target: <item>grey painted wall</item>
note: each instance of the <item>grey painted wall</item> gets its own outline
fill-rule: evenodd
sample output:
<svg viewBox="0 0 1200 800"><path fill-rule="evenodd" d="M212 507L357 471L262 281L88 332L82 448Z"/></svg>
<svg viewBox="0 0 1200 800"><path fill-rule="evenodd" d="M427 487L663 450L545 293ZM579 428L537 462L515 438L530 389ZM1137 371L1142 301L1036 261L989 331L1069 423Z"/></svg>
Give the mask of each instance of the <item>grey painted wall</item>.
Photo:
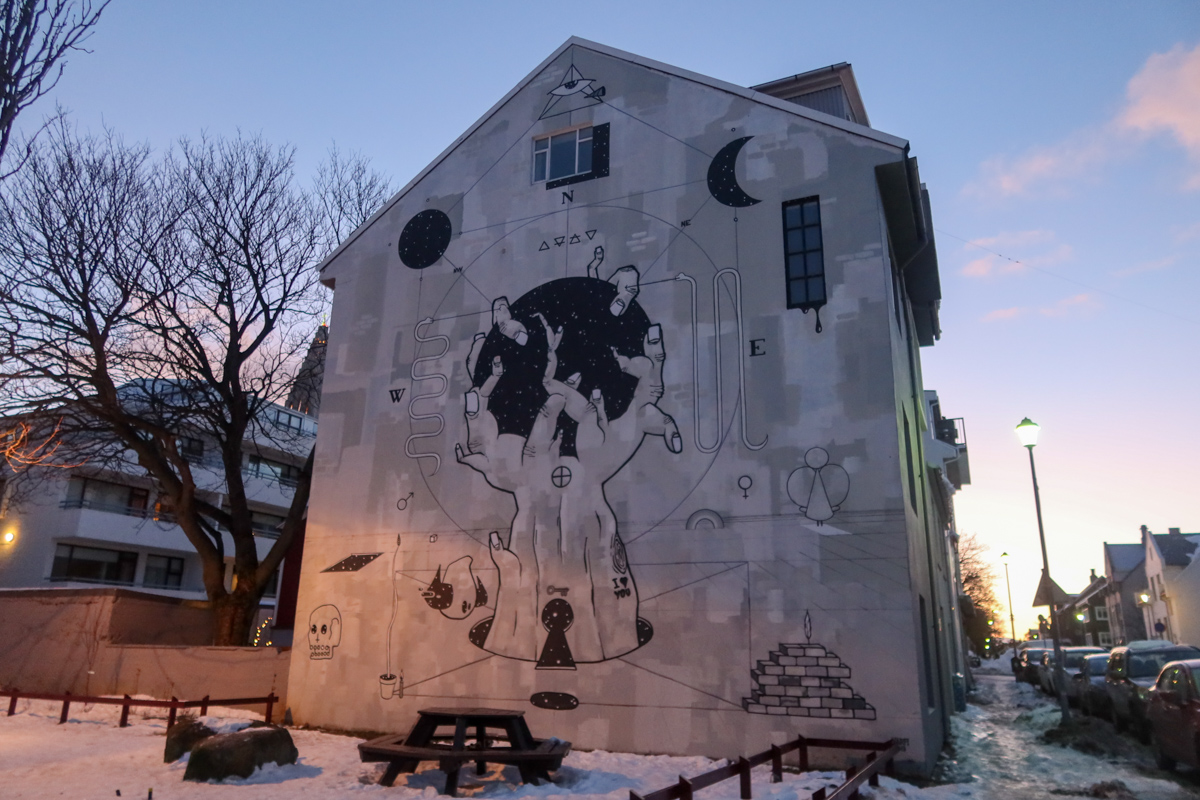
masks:
<svg viewBox="0 0 1200 800"><path fill-rule="evenodd" d="M922 508L909 504L902 425L907 413L915 459L920 459L920 376L907 376L909 342L892 310L892 277L873 167L902 157L899 140L812 112L590 47L568 45L507 98L325 267L336 287L297 620L310 620L308 643L297 630L289 696L296 722L361 729L404 730L421 707L454 703L526 709L534 734L557 735L585 748L718 755L757 750L794 734L910 738L909 758L928 764L941 746L939 699L926 696L918 597L930 586ZM782 203L819 197L828 303L815 314L786 308ZM532 179L536 137L608 124L609 175L550 189ZM710 168L721 149L744 136L733 183L709 182ZM930 597L926 634L938 646L937 597ZM542 378L562 326L548 383Z"/></svg>

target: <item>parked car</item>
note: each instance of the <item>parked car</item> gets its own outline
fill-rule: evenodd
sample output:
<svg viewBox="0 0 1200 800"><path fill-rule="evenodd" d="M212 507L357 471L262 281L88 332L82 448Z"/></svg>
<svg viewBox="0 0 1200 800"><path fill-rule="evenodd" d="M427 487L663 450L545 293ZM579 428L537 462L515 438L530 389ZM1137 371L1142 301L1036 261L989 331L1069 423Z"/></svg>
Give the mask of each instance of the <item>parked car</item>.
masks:
<svg viewBox="0 0 1200 800"><path fill-rule="evenodd" d="M1200 658L1167 664L1161 672L1154 688L1150 693L1146 710L1152 742L1158 767L1171 771L1179 761L1194 767L1200 767L1200 681Z"/></svg>
<svg viewBox="0 0 1200 800"><path fill-rule="evenodd" d="M1067 682L1065 689L1069 702L1074 699L1073 687L1070 680L1070 676L1079 669L1080 664L1086 656L1105 653L1104 648L1085 646L1071 646L1062 648L1064 663L1064 671ZM1060 688L1057 684L1056 673L1054 668L1055 660L1054 650L1045 652L1038 668L1038 677L1040 688L1047 694L1057 697Z"/></svg>
<svg viewBox="0 0 1200 800"><path fill-rule="evenodd" d="M1037 684L1037 667L1043 653L1053 648L1044 644L1024 648L1020 654L1020 659L1015 674L1017 680L1032 684Z"/></svg>
<svg viewBox="0 0 1200 800"><path fill-rule="evenodd" d="M1154 685L1162 669L1168 662L1200 658L1200 648L1158 640L1133 642L1113 649L1106 673L1106 689L1110 702L1110 713L1113 724L1120 730L1129 729L1139 738L1146 742L1149 737L1149 729L1145 711L1150 688Z"/></svg>
<svg viewBox="0 0 1200 800"><path fill-rule="evenodd" d="M1105 675L1110 657L1108 653L1084 656L1077 672L1070 677L1077 703L1085 715L1098 716L1108 716L1109 702L1105 682Z"/></svg>

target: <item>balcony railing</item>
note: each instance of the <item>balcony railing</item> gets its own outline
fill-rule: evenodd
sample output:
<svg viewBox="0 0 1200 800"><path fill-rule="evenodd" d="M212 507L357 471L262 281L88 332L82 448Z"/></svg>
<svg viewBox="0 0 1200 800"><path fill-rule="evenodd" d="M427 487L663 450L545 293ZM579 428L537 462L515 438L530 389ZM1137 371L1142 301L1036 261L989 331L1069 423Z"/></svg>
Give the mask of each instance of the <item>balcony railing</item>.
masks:
<svg viewBox="0 0 1200 800"><path fill-rule="evenodd" d="M95 510L143 519L147 519L174 524L177 519L171 512L158 511L152 508L146 508L117 504L100 502L83 498L64 500L60 505L60 509L84 509Z"/></svg>

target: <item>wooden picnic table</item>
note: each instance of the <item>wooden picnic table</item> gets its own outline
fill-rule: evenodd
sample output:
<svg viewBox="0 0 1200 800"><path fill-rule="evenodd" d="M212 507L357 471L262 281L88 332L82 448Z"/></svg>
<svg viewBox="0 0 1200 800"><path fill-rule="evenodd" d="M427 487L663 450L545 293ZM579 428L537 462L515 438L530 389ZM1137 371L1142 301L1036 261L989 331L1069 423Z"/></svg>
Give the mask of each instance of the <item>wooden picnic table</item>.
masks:
<svg viewBox="0 0 1200 800"><path fill-rule="evenodd" d="M482 708L431 708L418 711L419 719L407 735L387 735L358 745L362 762L389 762L380 784L390 787L401 772L413 773L421 761L437 761L441 770L446 774L445 794L456 798L459 769L464 762L475 761L477 774L484 774L488 762L513 765L518 768L522 781L538 785L539 779L550 780L549 771L558 769L570 749L570 743L554 739L541 740L533 738L525 721L523 711ZM439 728L453 726L453 734L439 734ZM468 745L466 741L468 734L473 734L474 741ZM507 743L506 747L494 747L497 742ZM489 730L502 732L489 734Z"/></svg>

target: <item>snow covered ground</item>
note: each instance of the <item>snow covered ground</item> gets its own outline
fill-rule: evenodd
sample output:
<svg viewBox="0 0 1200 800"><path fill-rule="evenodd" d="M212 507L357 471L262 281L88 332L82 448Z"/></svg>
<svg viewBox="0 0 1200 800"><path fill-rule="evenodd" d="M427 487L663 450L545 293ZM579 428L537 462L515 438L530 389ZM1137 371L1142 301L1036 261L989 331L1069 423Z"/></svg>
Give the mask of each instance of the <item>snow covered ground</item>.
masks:
<svg viewBox="0 0 1200 800"><path fill-rule="evenodd" d="M118 728L119 706L72 705L69 724L58 725L59 703L21 700L15 717L0 717L0 798L143 799L152 787L155 800L276 800L311 797L327 800L430 800L439 796L445 776L429 765L416 775L402 776L391 789L377 785L384 765L360 763L355 738L305 730L291 731L301 758L296 765L266 768L245 779L216 784L183 783L184 762L162 764L166 720L156 711L133 712L129 728ZM864 789L861 796L875 800L949 800L1037 800L1075 796L1177 800L1200 797L1200 781L1184 776L1182 783L1144 774L1133 768L1037 741L1038 734L1055 724L1057 709L1028 686L1003 675L981 675L978 697L989 704L969 706L967 713L954 717L955 755L941 770L956 783L922 788L884 778L879 789ZM496 767L480 779L464 768L460 783L460 797L627 800L630 790L646 793L711 769L719 763L702 758L649 757L595 751L571 753L553 784L536 787L521 784L514 768ZM785 774L784 783L771 785L766 767L755 770L753 795L766 800L807 800L818 787L835 787L842 779L842 773ZM734 800L739 796L736 779L701 791L699 800ZM223 717L228 730L252 715L238 710L210 709L210 715ZM1104 781L1123 781L1128 793L1087 793Z"/></svg>

